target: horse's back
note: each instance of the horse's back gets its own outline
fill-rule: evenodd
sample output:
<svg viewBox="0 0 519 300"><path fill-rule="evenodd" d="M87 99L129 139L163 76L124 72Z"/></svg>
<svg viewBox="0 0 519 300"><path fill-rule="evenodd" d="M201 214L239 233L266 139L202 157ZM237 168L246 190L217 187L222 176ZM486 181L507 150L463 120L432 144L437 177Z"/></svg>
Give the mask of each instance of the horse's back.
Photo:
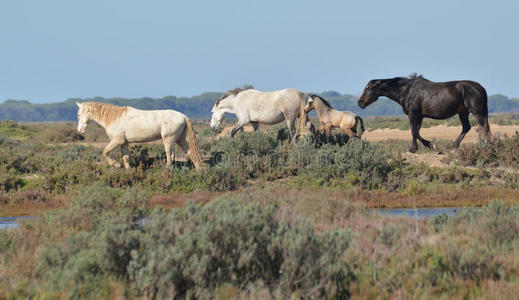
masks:
<svg viewBox="0 0 519 300"><path fill-rule="evenodd" d="M240 106L246 106L250 109L259 110L275 110L282 111L288 109L299 109L303 93L294 89L282 89L284 90L279 90L267 92L263 92L255 90L248 90L239 94L240 98L236 103Z"/></svg>
<svg viewBox="0 0 519 300"><path fill-rule="evenodd" d="M119 121L111 126L110 130L115 134L119 133L124 134L125 138L130 142L150 141L162 138L165 136L178 135L183 132L185 125L185 115L177 111L171 110L141 110L130 107L129 106L125 117L120 119Z"/></svg>
<svg viewBox="0 0 519 300"><path fill-rule="evenodd" d="M263 92L251 89L239 93L235 106L236 113L239 119L241 114L244 118L249 118L251 121L266 124L275 124L284 120L286 115L298 115L301 105L301 98L303 93L294 89L286 89L267 92Z"/></svg>

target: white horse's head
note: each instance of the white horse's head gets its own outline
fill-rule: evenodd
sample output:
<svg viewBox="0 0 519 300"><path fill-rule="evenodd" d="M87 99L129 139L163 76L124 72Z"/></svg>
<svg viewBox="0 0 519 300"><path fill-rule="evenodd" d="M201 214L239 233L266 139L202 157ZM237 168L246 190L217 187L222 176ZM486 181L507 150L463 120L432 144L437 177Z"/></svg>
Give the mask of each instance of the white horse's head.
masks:
<svg viewBox="0 0 519 300"><path fill-rule="evenodd" d="M77 105L79 109L78 110L78 125L77 129L79 133L84 134L87 126L90 120L91 120L90 113L87 112L85 108L85 104L83 104L76 102Z"/></svg>
<svg viewBox="0 0 519 300"><path fill-rule="evenodd" d="M220 127L225 117L225 113L235 113L234 108L235 110L234 104L237 97L239 93L246 90L253 89L253 86L249 85L244 85L243 87L239 87L228 91L219 98L216 102L212 109L211 114L211 123L210 125L213 130L215 130Z"/></svg>
<svg viewBox="0 0 519 300"><path fill-rule="evenodd" d="M220 104L223 99L219 99L214 105L211 112L211 120L210 125L212 130L216 130L220 127L222 123L225 118L226 109Z"/></svg>

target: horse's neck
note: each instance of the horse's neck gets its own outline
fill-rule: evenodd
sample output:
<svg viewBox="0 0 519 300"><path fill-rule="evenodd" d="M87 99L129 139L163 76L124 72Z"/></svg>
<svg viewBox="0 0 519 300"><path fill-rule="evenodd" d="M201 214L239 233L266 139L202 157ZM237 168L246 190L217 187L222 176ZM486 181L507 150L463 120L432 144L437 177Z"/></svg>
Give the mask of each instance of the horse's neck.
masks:
<svg viewBox="0 0 519 300"><path fill-rule="evenodd" d="M95 106L91 107L89 112L90 114L90 118L98 123L106 129L108 127L113 123L116 122L128 112L128 110L133 108L127 107L123 107L108 105L98 104Z"/></svg>
<svg viewBox="0 0 519 300"><path fill-rule="evenodd" d="M319 100L315 102L315 108L318 115L320 116L325 113L333 109L325 105L322 101Z"/></svg>
<svg viewBox="0 0 519 300"><path fill-rule="evenodd" d="M399 104L402 104L402 100L404 95L407 91L410 85L408 84L404 84L406 85L399 86L395 88L390 90L384 91L381 94L381 96L384 96L390 99Z"/></svg>
<svg viewBox="0 0 519 300"><path fill-rule="evenodd" d="M94 121L100 125L104 128L106 129L106 126L104 121L97 117L91 114L91 115L90 119Z"/></svg>
<svg viewBox="0 0 519 300"><path fill-rule="evenodd" d="M233 99L224 99L220 105L220 108L224 110L227 113L235 113L235 98L237 97L233 97Z"/></svg>

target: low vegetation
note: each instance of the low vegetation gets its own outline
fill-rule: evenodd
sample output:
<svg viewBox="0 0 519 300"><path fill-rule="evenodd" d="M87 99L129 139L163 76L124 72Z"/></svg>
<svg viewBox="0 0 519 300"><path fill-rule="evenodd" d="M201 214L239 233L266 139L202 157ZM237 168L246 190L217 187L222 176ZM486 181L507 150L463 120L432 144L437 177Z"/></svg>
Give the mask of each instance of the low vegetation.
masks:
<svg viewBox="0 0 519 300"><path fill-rule="evenodd" d="M16 229L0 231L0 298L122 298L281 298L387 298L456 297L505 298L517 295L518 265L513 258L519 255L518 165L513 154L519 143L519 136L500 139L485 145L466 145L446 157L448 168L406 162L399 152L408 142L385 144L354 140L347 144L347 136L338 133L327 143L321 137L301 139L297 145L290 145L284 126L275 126L270 132L240 133L234 139L216 138L204 123L196 123L200 148L209 168L198 173L189 162L178 161L167 170L162 144L144 144L131 146L131 170L108 167L96 145L105 138L100 127L91 127L90 135L76 136L75 124L61 123L40 125L2 122L0 126L0 215L30 214L41 215ZM444 215L422 220L379 216L372 207L481 206L450 217ZM120 159L120 151L112 154ZM59 138L51 133L60 132Z"/></svg>
<svg viewBox="0 0 519 300"><path fill-rule="evenodd" d="M163 148L161 144L139 144L131 147L130 162L133 168L128 170L110 168L101 156L101 148L95 147L104 134L101 128L94 126L89 129L90 135L77 137L72 123L59 123L46 126L23 125L12 122L3 122L0 126L0 140L0 200L6 205L35 204L42 205L54 203L64 204L64 200L76 194L81 187L96 183L118 188L136 188L152 194L189 193L196 191L221 192L238 190L263 184L284 184L295 189L305 188L314 190L339 189L353 189L373 193L398 193L400 198L420 196L424 197L441 187L454 190L461 188L479 188L514 189L519 181L519 177L516 172L503 172L494 168L500 166L517 169L519 166L513 154L519 143L519 136L501 139L481 147L467 144L447 158L453 165L446 169L406 163L397 150L408 146L404 141L399 144L377 144L359 140L346 144L348 137L343 134L334 135L328 144L322 136L304 138L295 146L289 144L284 126L275 127L271 132L241 133L234 139L225 138L215 139L214 133L206 132L206 124L197 123L200 133L199 145L209 167L201 172L194 171L188 161L175 163L171 169L164 169L165 160ZM49 133L57 131L62 134L59 140ZM120 151L114 151L113 155L120 160ZM468 169L463 166L477 166L477 169ZM177 149L177 154L184 155Z"/></svg>
<svg viewBox="0 0 519 300"><path fill-rule="evenodd" d="M311 196L294 195L278 199L268 190L219 197L203 206L193 201L168 212L159 207L151 208L148 202L149 195L141 190L132 188L121 189L98 184L82 188L77 197L72 198L68 208L49 213L14 230L0 231L0 298L25 298L37 296L54 298L119 297L171 298L175 297L228 299L233 298L346 298L401 297L418 298L422 296L504 298L516 295L519 266L513 258L519 256L519 209L497 201L478 209L466 209L453 218L443 215L423 220L383 217L361 205L355 205L342 198L319 199Z"/></svg>

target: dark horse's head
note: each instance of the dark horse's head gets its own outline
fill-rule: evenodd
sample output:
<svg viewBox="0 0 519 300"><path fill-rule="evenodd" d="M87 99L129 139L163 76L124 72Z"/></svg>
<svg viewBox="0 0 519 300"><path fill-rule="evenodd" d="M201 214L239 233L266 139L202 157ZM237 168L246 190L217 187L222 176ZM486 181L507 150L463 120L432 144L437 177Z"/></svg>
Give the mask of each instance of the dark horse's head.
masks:
<svg viewBox="0 0 519 300"><path fill-rule="evenodd" d="M422 78L422 76L420 75L413 74L409 77L398 77L387 79L378 79L370 80L366 86L361 96L358 101L359 107L364 108L377 100L381 96L386 96L393 99L397 97L400 93L403 87L407 85L410 82L418 78Z"/></svg>
<svg viewBox="0 0 519 300"><path fill-rule="evenodd" d="M381 90L382 86L384 83L385 79L375 79L369 81L364 90L363 93L359 99L358 102L359 107L364 108L366 107L377 100L381 94Z"/></svg>

